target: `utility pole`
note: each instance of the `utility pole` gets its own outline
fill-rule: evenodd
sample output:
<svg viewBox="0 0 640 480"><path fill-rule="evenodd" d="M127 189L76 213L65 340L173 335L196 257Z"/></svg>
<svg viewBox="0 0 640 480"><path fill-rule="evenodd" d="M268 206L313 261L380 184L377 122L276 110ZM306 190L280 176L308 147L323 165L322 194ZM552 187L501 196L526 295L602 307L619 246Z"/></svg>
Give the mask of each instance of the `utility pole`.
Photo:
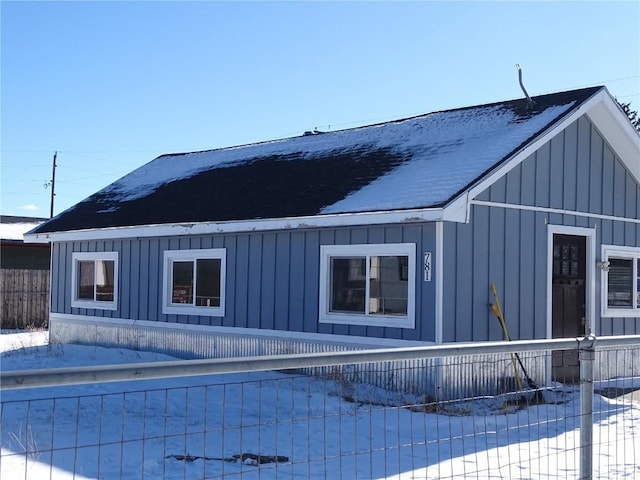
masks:
<svg viewBox="0 0 640 480"><path fill-rule="evenodd" d="M54 208L55 186L55 176L56 170L57 150L55 153L54 151L53 162L52 172L51 189L50 213L50 218L52 218L54 214Z"/></svg>

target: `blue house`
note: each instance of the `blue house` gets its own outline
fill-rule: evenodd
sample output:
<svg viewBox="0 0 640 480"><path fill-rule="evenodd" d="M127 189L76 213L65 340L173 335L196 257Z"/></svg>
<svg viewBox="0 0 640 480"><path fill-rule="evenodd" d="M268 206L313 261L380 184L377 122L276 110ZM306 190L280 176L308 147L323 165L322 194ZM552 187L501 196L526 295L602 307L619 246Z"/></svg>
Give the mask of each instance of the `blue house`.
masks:
<svg viewBox="0 0 640 480"><path fill-rule="evenodd" d="M432 113L411 118L341 131L307 132L302 136L230 148L160 156L30 232L30 240L52 243L52 282L50 334L53 341L92 342L155 348L186 356L218 356L305 351L316 349L433 344L503 339L502 329L488 306L494 301L489 285L497 285L511 339L572 337L591 332L597 335L640 334L640 136L605 87L595 87L500 102ZM554 358L553 377L575 374L575 357Z"/></svg>

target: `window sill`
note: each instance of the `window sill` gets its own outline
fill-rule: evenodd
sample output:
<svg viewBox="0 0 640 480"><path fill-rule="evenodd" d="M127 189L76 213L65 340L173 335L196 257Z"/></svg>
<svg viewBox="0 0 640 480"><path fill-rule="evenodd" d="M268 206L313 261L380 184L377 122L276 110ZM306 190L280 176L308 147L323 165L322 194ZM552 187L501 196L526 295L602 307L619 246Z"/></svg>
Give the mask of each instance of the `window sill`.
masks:
<svg viewBox="0 0 640 480"><path fill-rule="evenodd" d="M345 314L341 314L325 313L320 316L319 323L332 324L341 324L378 327L398 328L415 329L415 319L407 316L395 316L373 315Z"/></svg>
<svg viewBox="0 0 640 480"><path fill-rule="evenodd" d="M640 318L640 309L627 308L611 309L612 308L602 311L601 314L602 318Z"/></svg>
<svg viewBox="0 0 640 480"><path fill-rule="evenodd" d="M164 306L162 310L163 314L192 315L197 316L224 317L225 313L223 307L202 307L190 305L172 305L170 306Z"/></svg>
<svg viewBox="0 0 640 480"><path fill-rule="evenodd" d="M72 300L71 305L72 308L96 309L99 310L113 310L113 311L117 310L117 306L116 302L102 302L90 301Z"/></svg>

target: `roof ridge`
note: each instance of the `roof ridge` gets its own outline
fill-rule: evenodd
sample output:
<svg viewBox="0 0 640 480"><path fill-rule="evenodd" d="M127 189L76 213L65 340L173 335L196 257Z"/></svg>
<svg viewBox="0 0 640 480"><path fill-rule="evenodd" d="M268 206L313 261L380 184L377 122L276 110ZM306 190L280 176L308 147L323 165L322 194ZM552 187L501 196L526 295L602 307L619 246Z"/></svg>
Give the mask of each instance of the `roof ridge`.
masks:
<svg viewBox="0 0 640 480"><path fill-rule="evenodd" d="M49 220L49 218L39 217L20 216L12 215L0 215L0 223L4 224L23 223L32 223L43 222Z"/></svg>

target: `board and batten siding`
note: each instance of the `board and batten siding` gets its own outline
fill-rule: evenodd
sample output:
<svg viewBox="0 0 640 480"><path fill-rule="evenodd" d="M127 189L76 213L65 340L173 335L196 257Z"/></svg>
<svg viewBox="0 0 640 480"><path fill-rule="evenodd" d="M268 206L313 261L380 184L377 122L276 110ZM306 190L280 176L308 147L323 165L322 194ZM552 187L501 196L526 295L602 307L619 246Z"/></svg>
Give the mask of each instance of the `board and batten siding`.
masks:
<svg viewBox="0 0 640 480"><path fill-rule="evenodd" d="M286 231L93 241L63 242L53 244L52 263L53 286L52 312L110 318L231 327L256 328L287 331L361 336L435 342L435 276L431 282L423 282L422 265L423 252L431 251L435 270L436 228L434 223L394 226L312 229ZM339 244L376 244L381 243L412 243L416 245L416 327L413 329L318 323L318 302L319 290L320 246ZM204 249L225 247L227 256L226 283L226 311L224 317L162 314L163 253L167 250ZM119 253L119 294L117 311L76 308L71 307L71 264L72 252L115 251Z"/></svg>
<svg viewBox="0 0 640 480"><path fill-rule="evenodd" d="M548 224L596 229L595 258L600 259L601 244L640 247L640 224L592 217L480 205L473 205L469 224L444 224L444 272L443 341L499 340L504 333L488 307L493 300L489 285L496 282L510 336L515 339L546 338L547 266ZM586 116L582 116L477 197L480 201L573 211L614 217L640 219L640 186ZM600 271L593 268L596 289L595 308L596 335L640 334L640 318L601 318L600 291Z"/></svg>

